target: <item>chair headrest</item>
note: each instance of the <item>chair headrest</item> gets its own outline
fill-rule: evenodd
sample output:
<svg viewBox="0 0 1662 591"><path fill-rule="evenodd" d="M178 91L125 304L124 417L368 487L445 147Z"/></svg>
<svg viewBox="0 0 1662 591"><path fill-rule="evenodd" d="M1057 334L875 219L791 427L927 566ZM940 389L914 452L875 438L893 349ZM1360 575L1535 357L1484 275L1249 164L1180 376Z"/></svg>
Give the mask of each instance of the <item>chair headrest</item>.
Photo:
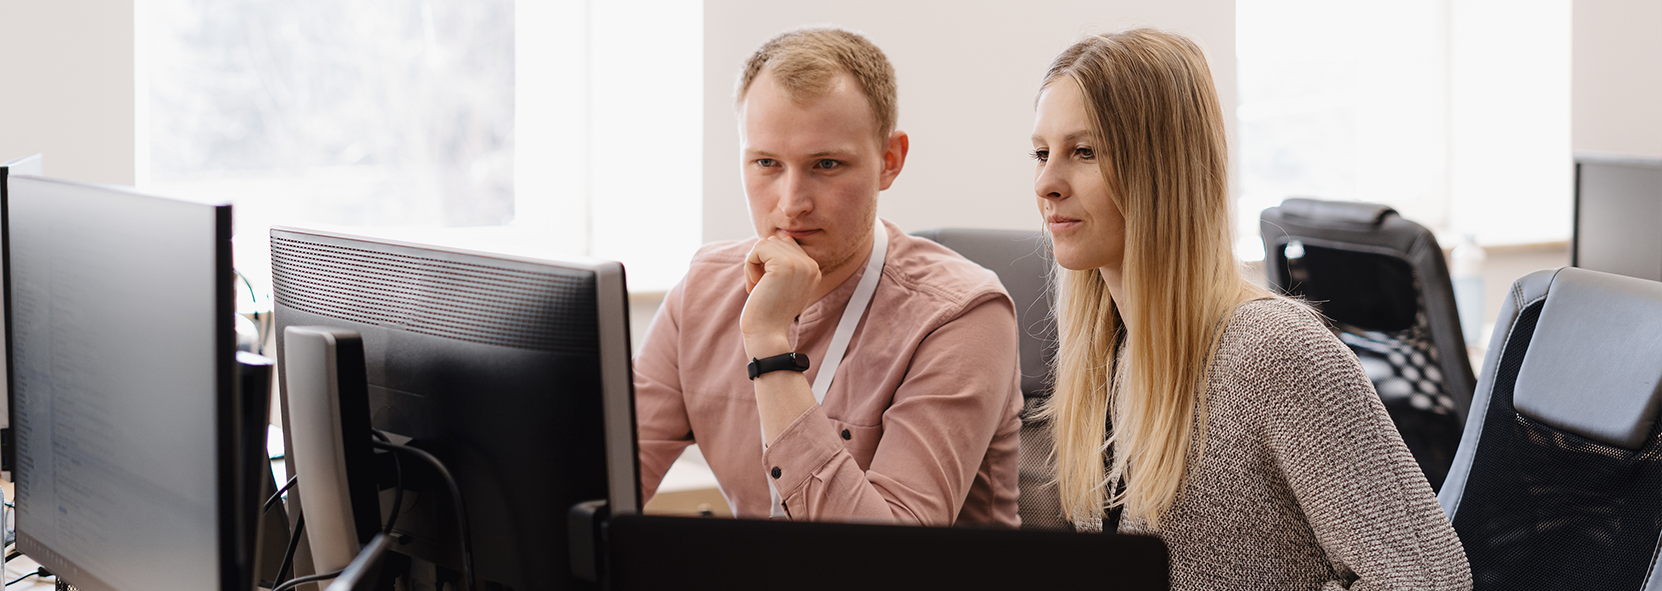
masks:
<svg viewBox="0 0 1662 591"><path fill-rule="evenodd" d="M1318 221L1331 221L1375 225L1381 224L1387 215L1397 213L1391 207L1379 204L1342 201L1329 201L1301 198L1291 198L1283 201L1280 207L1286 215Z"/></svg>
<svg viewBox="0 0 1662 591"><path fill-rule="evenodd" d="M1048 396L1050 390L1047 379L1056 341L1055 327L1050 320L1053 296L1049 275L1052 263L1046 239L1041 232L960 228L942 228L916 232L912 235L933 240L997 274L1016 308L1019 336L1021 387L1024 397L1029 398Z"/></svg>
<svg viewBox="0 0 1662 591"><path fill-rule="evenodd" d="M1517 412L1552 427L1610 445L1636 451L1643 446L1656 420L1662 396L1662 283L1575 268L1563 268L1553 278L1517 379L1512 400Z"/></svg>

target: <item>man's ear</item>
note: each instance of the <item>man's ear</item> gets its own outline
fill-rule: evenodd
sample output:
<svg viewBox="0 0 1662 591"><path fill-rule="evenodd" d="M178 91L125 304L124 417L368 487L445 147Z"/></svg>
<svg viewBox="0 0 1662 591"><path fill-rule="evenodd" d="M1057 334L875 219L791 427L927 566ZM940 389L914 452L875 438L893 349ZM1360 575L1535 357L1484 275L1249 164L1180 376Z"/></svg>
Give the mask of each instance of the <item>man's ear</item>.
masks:
<svg viewBox="0 0 1662 591"><path fill-rule="evenodd" d="M896 130L887 139L883 155L883 167L880 177L880 190L888 190L903 168L909 148L909 137L904 131Z"/></svg>

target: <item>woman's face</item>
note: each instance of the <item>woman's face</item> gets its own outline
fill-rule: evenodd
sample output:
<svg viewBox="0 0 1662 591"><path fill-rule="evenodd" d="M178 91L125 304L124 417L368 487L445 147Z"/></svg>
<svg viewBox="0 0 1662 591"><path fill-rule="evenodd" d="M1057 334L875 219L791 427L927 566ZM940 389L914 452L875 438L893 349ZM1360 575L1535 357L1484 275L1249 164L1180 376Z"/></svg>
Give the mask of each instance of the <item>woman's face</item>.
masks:
<svg viewBox="0 0 1662 591"><path fill-rule="evenodd" d="M1097 160L1099 141L1092 132L1081 91L1071 78L1059 77L1044 88L1039 98L1032 139L1036 164L1035 190L1039 208L1052 239L1056 260L1064 268L1074 270L1099 268L1118 276L1124 253L1124 219L1111 198Z"/></svg>

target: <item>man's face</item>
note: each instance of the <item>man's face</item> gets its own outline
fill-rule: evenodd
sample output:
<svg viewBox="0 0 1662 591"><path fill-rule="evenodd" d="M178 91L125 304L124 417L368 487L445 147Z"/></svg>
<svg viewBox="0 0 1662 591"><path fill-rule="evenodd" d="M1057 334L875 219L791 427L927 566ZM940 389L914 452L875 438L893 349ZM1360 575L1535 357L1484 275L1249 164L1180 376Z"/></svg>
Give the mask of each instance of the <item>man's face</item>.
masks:
<svg viewBox="0 0 1662 591"><path fill-rule="evenodd" d="M782 236L794 239L825 273L859 262L851 259L863 254L872 237L878 192L888 188L899 171L905 152L905 135L897 130L886 142L878 142L875 118L857 82L847 72L837 76L825 94L796 103L775 84L772 73L765 70L752 84L739 111L742 172L750 212L758 236Z"/></svg>

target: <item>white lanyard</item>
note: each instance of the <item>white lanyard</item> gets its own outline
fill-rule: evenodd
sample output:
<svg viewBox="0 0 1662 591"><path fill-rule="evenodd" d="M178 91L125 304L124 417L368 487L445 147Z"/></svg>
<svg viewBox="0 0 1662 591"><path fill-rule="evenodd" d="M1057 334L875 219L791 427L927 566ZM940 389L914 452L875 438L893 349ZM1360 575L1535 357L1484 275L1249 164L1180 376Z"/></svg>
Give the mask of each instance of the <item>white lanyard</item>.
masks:
<svg viewBox="0 0 1662 591"><path fill-rule="evenodd" d="M843 312L812 387L816 402L822 404L848 348L852 335L869 306L881 275L886 255L888 239L886 229L879 219L875 225L873 247L864 272ZM767 481L770 493L770 516L774 518L786 517L781 500L771 477ZM765 430L763 432L764 454L767 446Z"/></svg>

